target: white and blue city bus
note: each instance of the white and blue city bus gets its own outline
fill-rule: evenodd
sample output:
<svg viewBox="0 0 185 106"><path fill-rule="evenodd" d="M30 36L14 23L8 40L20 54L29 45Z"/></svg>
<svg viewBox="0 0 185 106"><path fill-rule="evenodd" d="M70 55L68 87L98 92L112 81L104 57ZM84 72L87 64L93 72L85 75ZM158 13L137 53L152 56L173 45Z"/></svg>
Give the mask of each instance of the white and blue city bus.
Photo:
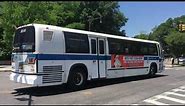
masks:
<svg viewBox="0 0 185 106"><path fill-rule="evenodd" d="M157 73L161 73L164 69L162 48L158 42L154 41L144 40L132 38L113 35L93 32L73 29L49 25L39 24L29 24L17 28L15 34L13 43L12 62L12 67L13 69L10 75L10 80L21 83L27 84L31 86L42 86L57 85L67 83L70 87L75 88L80 88L84 85L87 80L98 79L103 79L116 78L130 76L146 75L153 76Z"/></svg>

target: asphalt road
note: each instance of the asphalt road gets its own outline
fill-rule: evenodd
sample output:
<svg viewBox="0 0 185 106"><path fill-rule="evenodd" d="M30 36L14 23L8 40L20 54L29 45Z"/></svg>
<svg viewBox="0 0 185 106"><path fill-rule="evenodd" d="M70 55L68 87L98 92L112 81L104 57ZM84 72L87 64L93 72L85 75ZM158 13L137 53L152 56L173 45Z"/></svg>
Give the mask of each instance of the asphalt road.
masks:
<svg viewBox="0 0 185 106"><path fill-rule="evenodd" d="M149 78L145 76L131 77L114 79L95 81L88 82L87 87L82 90L77 91L73 91L66 89L64 85L36 88L30 88L18 83L15 83L9 80L9 76L10 72L0 72L0 104L19 105L38 104L49 104L53 105L58 104L62 105L71 104L93 104L91 105L100 104L156 104L161 104L159 103L168 104L185 104L185 67L173 67L175 68L170 68L152 78ZM180 89L178 93L176 91L176 95L170 95L167 97L163 97L166 92L168 93L175 90L173 89Z"/></svg>

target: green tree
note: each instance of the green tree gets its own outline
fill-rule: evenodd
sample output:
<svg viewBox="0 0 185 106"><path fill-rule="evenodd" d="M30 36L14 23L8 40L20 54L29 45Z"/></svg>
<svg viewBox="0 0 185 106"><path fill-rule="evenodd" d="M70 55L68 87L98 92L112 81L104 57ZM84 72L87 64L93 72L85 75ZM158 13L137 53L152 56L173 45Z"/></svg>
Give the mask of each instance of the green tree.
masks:
<svg viewBox="0 0 185 106"><path fill-rule="evenodd" d="M148 40L149 39L149 35L147 34L141 33L139 34L134 36L134 38L143 39Z"/></svg>
<svg viewBox="0 0 185 106"><path fill-rule="evenodd" d="M45 5L48 3L46 2L5 2L1 3L1 13L2 13L0 17L0 25L3 29L3 35L2 33L3 39L2 44L3 42L3 47L1 47L3 52L2 53L3 57L10 59L11 49L12 51L12 46L13 36L17 27L26 24L31 23L35 23L52 24L56 24L56 20L53 19L54 15L53 17L52 12L50 13L49 9L50 5Z"/></svg>
<svg viewBox="0 0 185 106"><path fill-rule="evenodd" d="M3 28L1 26L0 31L0 57L3 57L2 54L3 56L3 35L2 37L3 32ZM1 59L2 58L0 58L0 59Z"/></svg>
<svg viewBox="0 0 185 106"><path fill-rule="evenodd" d="M80 10L81 6L80 8L80 2L61 2L57 3L60 4L54 9L56 12L57 20L57 24L55 25L59 26L78 29L84 29L85 31L85 22L84 24L82 20L80 20L81 11Z"/></svg>
<svg viewBox="0 0 185 106"><path fill-rule="evenodd" d="M85 2L85 1L80 3L80 7L81 7L79 11L81 12L80 19L84 24L85 22L85 30L89 30L89 24L90 26L90 30L93 31L104 33L119 35L123 36L125 35L124 30L119 31L121 27L124 26L128 19L124 16L124 14L119 11L119 7L118 2L101 1L97 1ZM92 23L91 21L92 19Z"/></svg>
<svg viewBox="0 0 185 106"><path fill-rule="evenodd" d="M165 54L170 54L169 47L169 46L165 40L165 38L169 36L172 32L178 32L178 29L176 21L173 20L175 19L169 18L166 22L162 23L158 26L155 26L155 28L153 28L151 33L149 35L149 40L154 40L160 42L160 43L162 46L165 52Z"/></svg>
<svg viewBox="0 0 185 106"><path fill-rule="evenodd" d="M97 18L97 20L93 20L91 24L91 31L93 31L112 34L124 35L124 30L119 31L121 27L124 26L128 19L119 11L119 7L118 2L106 2L102 1L98 2L86 2L82 1L74 2L76 1L70 2L64 1L53 2L49 1L35 2L26 2L20 1L18 2L13 1L9 2L1 2L0 5L0 27L2 32L0 36L0 46L2 51L0 57L1 58L2 56L9 60L10 58L12 48L12 44L13 38L16 28L22 25L33 23L47 24L59 26L64 27L80 29L87 30L89 29L89 16L90 16L94 18L99 17L101 14L101 19L102 23L101 24Z"/></svg>
<svg viewBox="0 0 185 106"><path fill-rule="evenodd" d="M182 56L180 55L185 54L185 33L175 32L173 32L169 34L165 39L166 42L169 46L170 51L172 54L173 55L177 57Z"/></svg>

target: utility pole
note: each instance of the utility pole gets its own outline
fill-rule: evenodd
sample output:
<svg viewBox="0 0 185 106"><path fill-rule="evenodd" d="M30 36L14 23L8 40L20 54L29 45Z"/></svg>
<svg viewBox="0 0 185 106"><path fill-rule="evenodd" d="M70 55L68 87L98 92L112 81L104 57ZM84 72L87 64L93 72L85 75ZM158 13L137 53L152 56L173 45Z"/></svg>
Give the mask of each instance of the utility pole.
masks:
<svg viewBox="0 0 185 106"><path fill-rule="evenodd" d="M102 16L103 15L99 14L98 13L99 17L95 18L91 16L88 16L89 20L88 18L89 26L89 32L91 29L91 25L94 20L100 19L100 23L102 23Z"/></svg>

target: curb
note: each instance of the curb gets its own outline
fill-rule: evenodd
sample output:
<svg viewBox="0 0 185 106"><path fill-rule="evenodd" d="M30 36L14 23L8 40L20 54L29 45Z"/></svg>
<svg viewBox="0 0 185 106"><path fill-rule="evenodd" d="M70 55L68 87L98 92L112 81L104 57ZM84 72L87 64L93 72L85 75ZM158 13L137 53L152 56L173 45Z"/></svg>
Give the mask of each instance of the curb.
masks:
<svg viewBox="0 0 185 106"><path fill-rule="evenodd" d="M185 67L185 66L179 65L165 65L166 68L179 67Z"/></svg>
<svg viewBox="0 0 185 106"><path fill-rule="evenodd" d="M11 70L0 70L0 72L11 72Z"/></svg>
<svg viewBox="0 0 185 106"><path fill-rule="evenodd" d="M0 66L0 72L11 72L12 70L11 66Z"/></svg>

